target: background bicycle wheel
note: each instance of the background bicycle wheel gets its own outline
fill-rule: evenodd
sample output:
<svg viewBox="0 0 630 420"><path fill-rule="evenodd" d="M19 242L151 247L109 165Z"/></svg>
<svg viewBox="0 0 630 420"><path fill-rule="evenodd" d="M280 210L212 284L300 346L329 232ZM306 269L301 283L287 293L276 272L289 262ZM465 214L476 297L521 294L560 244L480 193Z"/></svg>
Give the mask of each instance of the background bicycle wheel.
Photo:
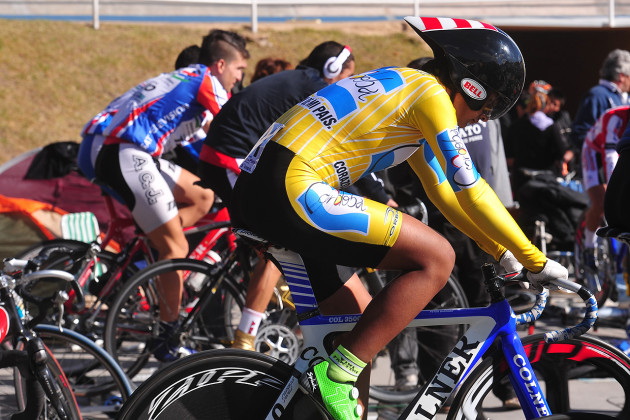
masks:
<svg viewBox="0 0 630 420"><path fill-rule="evenodd" d="M132 390L131 385L121 368L117 364L113 358L88 338L67 329L62 330L50 325L39 325L34 329L55 356L59 365L65 374L74 393L84 420L114 418L122 405L130 397Z"/></svg>

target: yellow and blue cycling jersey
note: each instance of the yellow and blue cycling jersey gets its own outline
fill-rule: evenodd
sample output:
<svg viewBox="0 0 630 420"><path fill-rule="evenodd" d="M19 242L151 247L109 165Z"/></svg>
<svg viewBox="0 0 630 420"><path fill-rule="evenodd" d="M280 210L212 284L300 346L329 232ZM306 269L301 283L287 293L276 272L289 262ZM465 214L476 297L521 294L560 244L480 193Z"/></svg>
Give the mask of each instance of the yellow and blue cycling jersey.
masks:
<svg viewBox="0 0 630 420"><path fill-rule="evenodd" d="M475 240L486 251L498 259L507 248L530 270L539 271L546 260L545 256L532 245L477 171L459 134L455 112L450 98L442 85L431 75L414 69L389 67L371 71L344 79L321 90L304 100L280 117L261 139L241 166L242 171L253 173L266 143L273 142L290 150L297 158L289 165L286 175L286 187L293 209L315 228L326 231L335 232L334 222L313 212L309 203L332 203L322 210L328 215L337 203L349 198L341 193L335 196L334 191L345 187L374 172L386 169L407 160L422 182L430 198L453 224ZM355 201L354 206L345 205L344 223L351 219L354 232L333 233L359 242L371 219L377 215L389 220L382 228L380 243L391 247L401 226L390 211L379 209L372 213Z"/></svg>

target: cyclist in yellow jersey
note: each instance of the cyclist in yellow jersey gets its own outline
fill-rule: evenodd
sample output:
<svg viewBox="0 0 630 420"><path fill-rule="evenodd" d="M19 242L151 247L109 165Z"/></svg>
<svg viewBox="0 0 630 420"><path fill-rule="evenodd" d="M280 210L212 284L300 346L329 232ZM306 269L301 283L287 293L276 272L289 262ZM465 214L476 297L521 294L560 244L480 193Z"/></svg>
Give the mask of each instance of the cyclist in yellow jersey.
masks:
<svg viewBox="0 0 630 420"><path fill-rule="evenodd" d="M364 312L354 329L341 337L329 359L311 368L302 378L301 385L337 419L360 419L364 403L357 405L355 383L363 392L369 383L369 369L364 369L371 359L417 315L446 282L454 264L454 251L444 238L419 221L383 204L339 191L359 179L407 160L421 181L431 200L456 227L471 237L509 271L526 267L528 280L533 284L551 278L567 278L567 269L547 258L528 240L491 189L479 175L459 135L459 127L482 120L499 118L513 106L522 91L526 72L523 57L513 40L498 28L481 22L459 19L409 17L405 19L433 50L434 58L422 71L406 68L383 68L347 78L320 90L285 113L265 133L243 163L232 197L231 216L235 226L246 228L276 244L294 250L301 255L323 314ZM372 300L359 280L343 266L401 270L405 271Z"/></svg>

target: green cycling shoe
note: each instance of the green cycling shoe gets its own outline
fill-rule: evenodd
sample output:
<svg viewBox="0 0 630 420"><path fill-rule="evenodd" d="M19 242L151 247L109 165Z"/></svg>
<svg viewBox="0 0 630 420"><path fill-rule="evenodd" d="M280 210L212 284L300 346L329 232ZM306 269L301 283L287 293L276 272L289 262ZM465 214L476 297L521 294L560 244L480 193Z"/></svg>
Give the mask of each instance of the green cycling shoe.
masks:
<svg viewBox="0 0 630 420"><path fill-rule="evenodd" d="M315 402L331 414L335 420L360 420L363 413L363 407L358 404L359 391L354 385L354 383L339 383L334 381L329 378L327 372L330 361L324 361L308 369L300 378L300 387L311 396Z"/></svg>

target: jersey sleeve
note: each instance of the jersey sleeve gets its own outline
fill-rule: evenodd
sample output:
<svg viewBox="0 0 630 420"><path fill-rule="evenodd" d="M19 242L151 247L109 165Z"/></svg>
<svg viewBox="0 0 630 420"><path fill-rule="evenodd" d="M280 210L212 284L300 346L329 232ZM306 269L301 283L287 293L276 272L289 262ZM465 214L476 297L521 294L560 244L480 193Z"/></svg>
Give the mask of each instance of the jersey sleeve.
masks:
<svg viewBox="0 0 630 420"><path fill-rule="evenodd" d="M421 181L429 197L436 206L453 225L477 242L483 250L499 260L506 248L510 250L524 267L535 272L540 272L547 258L530 242L491 188L480 176L476 170L464 143L460 138L454 110L447 94L441 94L415 105L415 109L410 110L410 123L418 127L426 140L425 144L409 158L408 162Z"/></svg>
<svg viewBox="0 0 630 420"><path fill-rule="evenodd" d="M209 110L212 115L217 115L221 108L221 104L213 85L212 76L208 68L206 70L197 95L197 101L208 110Z"/></svg>

